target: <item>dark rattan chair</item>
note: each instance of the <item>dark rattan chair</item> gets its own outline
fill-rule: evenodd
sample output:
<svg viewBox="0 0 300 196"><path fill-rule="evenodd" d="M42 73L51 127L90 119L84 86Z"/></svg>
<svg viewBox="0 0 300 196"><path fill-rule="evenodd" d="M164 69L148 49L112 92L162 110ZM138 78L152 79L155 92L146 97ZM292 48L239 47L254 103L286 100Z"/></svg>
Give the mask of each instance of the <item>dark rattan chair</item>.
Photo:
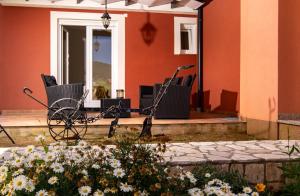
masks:
<svg viewBox="0 0 300 196"><path fill-rule="evenodd" d="M43 81L45 88L47 96L48 101L48 105L49 107L56 101L65 98L71 98L77 100L77 101L82 97L84 84L82 83L66 84L62 85L58 85L54 76L52 76L41 74L41 77ZM59 103L59 107L76 107L76 102L63 101ZM48 112L48 117L51 117L54 111L50 110Z"/></svg>
<svg viewBox="0 0 300 196"><path fill-rule="evenodd" d="M190 112L190 99L193 82L194 82L196 75L189 75L181 79L176 80L169 88L166 94L161 101L154 115L154 118L159 119L185 119L189 118ZM153 100L156 96L161 88L161 84L156 84L153 86L140 86L140 109L151 106L153 104ZM181 81L180 85L177 81Z"/></svg>

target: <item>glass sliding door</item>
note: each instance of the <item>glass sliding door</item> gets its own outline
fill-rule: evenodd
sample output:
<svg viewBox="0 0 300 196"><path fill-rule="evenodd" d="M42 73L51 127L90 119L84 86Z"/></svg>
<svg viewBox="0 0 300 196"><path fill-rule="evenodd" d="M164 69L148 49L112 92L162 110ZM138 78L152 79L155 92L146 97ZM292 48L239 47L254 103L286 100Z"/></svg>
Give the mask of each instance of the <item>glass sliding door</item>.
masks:
<svg viewBox="0 0 300 196"><path fill-rule="evenodd" d="M85 51L86 45L85 41L86 37L86 27L82 26L71 26L63 25L62 28L62 39L61 44L62 42L61 49L62 55L61 62L62 67L61 70L61 80L60 80L62 84L79 83L85 83Z"/></svg>
<svg viewBox="0 0 300 196"><path fill-rule="evenodd" d="M64 84L68 84L69 82L69 32L63 25L62 27L62 63L61 61L62 67L62 83Z"/></svg>
<svg viewBox="0 0 300 196"><path fill-rule="evenodd" d="M89 90L89 94L85 103L86 107L100 107L100 98L112 98L112 80L113 82L112 73L112 33L111 29L105 30L99 27L87 26L87 59L86 63L87 69L87 74L86 76L87 80L87 84L86 88Z"/></svg>
<svg viewBox="0 0 300 196"><path fill-rule="evenodd" d="M51 63L51 73L56 76L59 84L84 83L85 89L89 91L84 104L85 108L100 108L100 100L103 98L112 98L116 97L116 89L125 89L125 24L123 15L113 21L113 19L110 26L107 30L103 27L96 14L92 14L97 19L93 20L89 19L83 20L61 19L58 23L57 34L52 33L51 36L58 40L57 45L57 64ZM52 55L55 61L55 51Z"/></svg>
<svg viewBox="0 0 300 196"><path fill-rule="evenodd" d="M98 100L102 98L111 98L111 90L112 80L111 73L112 69L111 58L112 45L111 32L110 30L99 30L93 29L92 32L92 37L93 35L92 42L92 55L92 99L94 100Z"/></svg>

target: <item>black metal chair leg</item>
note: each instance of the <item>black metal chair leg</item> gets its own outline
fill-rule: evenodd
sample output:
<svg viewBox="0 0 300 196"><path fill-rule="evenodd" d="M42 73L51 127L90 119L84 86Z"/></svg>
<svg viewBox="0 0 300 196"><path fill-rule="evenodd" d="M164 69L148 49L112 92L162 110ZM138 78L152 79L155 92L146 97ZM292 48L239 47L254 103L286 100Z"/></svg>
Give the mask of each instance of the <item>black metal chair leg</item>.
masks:
<svg viewBox="0 0 300 196"><path fill-rule="evenodd" d="M0 133L3 132L5 133L7 137L8 137L13 144L15 144L14 140L11 138L11 137L6 131L2 125L0 125Z"/></svg>
<svg viewBox="0 0 300 196"><path fill-rule="evenodd" d="M152 135L151 131L152 125L152 117L150 117L152 116L148 117L144 120L143 125L143 127L141 133L139 137L141 138L146 137L151 137Z"/></svg>
<svg viewBox="0 0 300 196"><path fill-rule="evenodd" d="M117 115L115 119L112 121L109 129L108 138L114 137L113 136L115 133L116 129L118 125L119 115Z"/></svg>

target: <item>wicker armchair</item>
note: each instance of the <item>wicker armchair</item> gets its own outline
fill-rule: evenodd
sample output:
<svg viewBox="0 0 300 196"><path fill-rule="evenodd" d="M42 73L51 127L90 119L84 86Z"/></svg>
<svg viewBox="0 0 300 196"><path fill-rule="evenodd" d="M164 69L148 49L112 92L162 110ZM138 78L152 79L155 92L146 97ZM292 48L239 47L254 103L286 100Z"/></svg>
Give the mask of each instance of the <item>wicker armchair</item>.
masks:
<svg viewBox="0 0 300 196"><path fill-rule="evenodd" d="M41 77L43 81L47 95L48 103L49 108L54 102L63 98L71 98L77 100L78 100L82 97L84 84L82 83L68 84L62 85L58 85L54 76L52 76L41 74ZM60 102L59 108L60 107L76 107L76 103L74 102L64 101L66 102ZM48 117L50 117L53 113L53 111L49 109L48 113Z"/></svg>
<svg viewBox="0 0 300 196"><path fill-rule="evenodd" d="M185 119L189 118L190 112L190 98L192 86L195 79L196 75L189 75L181 79L175 78L174 84L170 86L166 94L161 101L154 115L154 118L159 119ZM153 86L140 86L140 108L142 109L151 106L153 103L153 101L159 91L161 84L156 84Z"/></svg>

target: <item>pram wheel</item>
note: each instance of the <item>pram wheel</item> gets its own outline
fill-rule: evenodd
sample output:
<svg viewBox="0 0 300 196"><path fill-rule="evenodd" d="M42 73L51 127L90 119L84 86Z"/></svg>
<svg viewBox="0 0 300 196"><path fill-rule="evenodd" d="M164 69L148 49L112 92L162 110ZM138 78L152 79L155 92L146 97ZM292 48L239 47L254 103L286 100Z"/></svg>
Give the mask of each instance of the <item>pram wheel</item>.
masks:
<svg viewBox="0 0 300 196"><path fill-rule="evenodd" d="M77 100L69 98L64 98L53 103L50 108L52 112L49 114L47 122L49 128L49 132L51 136L54 140L78 140L83 139L86 133L87 129L87 116L85 112L79 109L80 107L77 106L78 102Z"/></svg>

